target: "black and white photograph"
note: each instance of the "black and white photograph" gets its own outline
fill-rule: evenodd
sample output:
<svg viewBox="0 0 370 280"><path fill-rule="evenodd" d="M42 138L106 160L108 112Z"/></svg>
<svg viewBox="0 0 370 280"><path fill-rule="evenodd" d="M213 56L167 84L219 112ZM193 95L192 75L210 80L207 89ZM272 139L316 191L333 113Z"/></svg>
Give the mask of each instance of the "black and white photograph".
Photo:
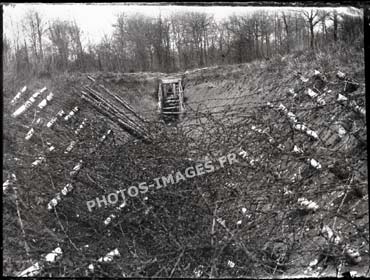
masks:
<svg viewBox="0 0 370 280"><path fill-rule="evenodd" d="M309 2L263 2L57 3L2 3L2 90L3 160L2 233L3 277L60 278L220 278L271 279L294 278L343 278L370 277L366 91L368 86L370 47L370 5L359 1L331 3Z"/></svg>

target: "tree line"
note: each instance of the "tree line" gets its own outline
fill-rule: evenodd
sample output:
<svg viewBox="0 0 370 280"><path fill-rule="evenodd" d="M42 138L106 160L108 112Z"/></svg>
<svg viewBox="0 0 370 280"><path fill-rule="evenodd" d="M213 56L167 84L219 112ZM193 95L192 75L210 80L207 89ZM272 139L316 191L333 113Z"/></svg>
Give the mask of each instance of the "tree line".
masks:
<svg viewBox="0 0 370 280"><path fill-rule="evenodd" d="M114 30L111 35L104 35L98 43L82 44L83 31L76 22L57 19L47 22L37 10L29 10L22 20L21 28L25 36L20 36L19 30L12 41L3 35L3 61L4 71L23 72L41 74L47 74L63 71L113 71L128 72L149 71L172 72L207 66L248 62L258 59L267 59L276 55L284 55L297 50L311 49L315 50L319 48L340 43L351 44L358 42L361 47L363 43L363 20L361 11L349 8L353 14L341 13L334 9L330 10L315 9L291 10L287 9L283 11L279 10L272 11L262 10L244 15L234 15L217 22L213 15L201 12L179 12L166 16L151 17L140 14L129 15L122 13L117 16L113 26Z"/></svg>

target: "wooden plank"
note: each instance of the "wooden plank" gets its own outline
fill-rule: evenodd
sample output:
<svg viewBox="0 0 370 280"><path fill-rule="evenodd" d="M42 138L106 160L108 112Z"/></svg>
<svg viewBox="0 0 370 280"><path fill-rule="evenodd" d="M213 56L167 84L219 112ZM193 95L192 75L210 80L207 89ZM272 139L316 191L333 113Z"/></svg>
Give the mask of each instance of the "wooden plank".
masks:
<svg viewBox="0 0 370 280"><path fill-rule="evenodd" d="M110 119L129 134L148 143L150 141L147 136L146 133L141 131L136 128L132 127L132 126L121 119L114 112L114 110L112 113L112 108L108 107L108 105L103 102L100 103L96 101L92 98L89 96L94 96L92 97L97 98L92 94L87 94L86 92L82 91L83 97L86 100L99 112Z"/></svg>
<svg viewBox="0 0 370 280"><path fill-rule="evenodd" d="M136 117L140 120L144 122L145 122L144 118L141 116L136 112L134 110L130 105L117 95L108 90L107 88L100 84L99 87L101 87L103 89L114 98L122 105L128 110Z"/></svg>
<svg viewBox="0 0 370 280"><path fill-rule="evenodd" d="M175 83L181 82L181 78L165 78L160 80L162 84L166 84Z"/></svg>
<svg viewBox="0 0 370 280"><path fill-rule="evenodd" d="M174 109L179 109L179 106L172 106L168 107L164 107L163 110Z"/></svg>
<svg viewBox="0 0 370 280"><path fill-rule="evenodd" d="M173 115L177 114L181 114L181 112L162 112L162 114L168 115L175 114Z"/></svg>
<svg viewBox="0 0 370 280"><path fill-rule="evenodd" d="M97 98L98 101L105 104L107 107L111 108L112 112L116 115L120 117L122 119L126 121L124 122L131 123L129 124L133 127L137 127L139 129L144 130L138 123L133 120L128 116L123 113L122 112L116 105L110 102L106 102L108 101L97 91L91 88L92 87L85 86L85 88L91 93L89 94L94 94Z"/></svg>

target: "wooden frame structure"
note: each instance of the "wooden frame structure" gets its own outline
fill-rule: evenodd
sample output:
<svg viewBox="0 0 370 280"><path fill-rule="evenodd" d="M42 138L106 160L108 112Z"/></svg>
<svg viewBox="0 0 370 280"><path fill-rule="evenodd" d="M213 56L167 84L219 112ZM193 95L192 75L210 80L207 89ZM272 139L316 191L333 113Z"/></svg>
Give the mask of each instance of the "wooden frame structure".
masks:
<svg viewBox="0 0 370 280"><path fill-rule="evenodd" d="M185 111L184 98L184 93L182 83L182 78L165 78L160 80L158 90L158 111L161 116L165 119L172 116L181 120L183 117Z"/></svg>

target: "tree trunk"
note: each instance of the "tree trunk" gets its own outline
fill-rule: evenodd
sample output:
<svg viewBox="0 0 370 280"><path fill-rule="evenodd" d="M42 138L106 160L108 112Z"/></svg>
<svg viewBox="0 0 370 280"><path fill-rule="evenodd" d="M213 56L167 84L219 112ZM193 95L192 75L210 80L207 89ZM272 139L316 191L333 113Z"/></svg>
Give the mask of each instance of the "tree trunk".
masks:
<svg viewBox="0 0 370 280"><path fill-rule="evenodd" d="M311 20L309 21L310 29L310 45L311 49L314 49L314 29L313 20Z"/></svg>
<svg viewBox="0 0 370 280"><path fill-rule="evenodd" d="M256 49L256 58L258 59L260 57L259 50L258 35L258 24L259 23L255 22L255 40L256 44L255 47L256 45L255 51Z"/></svg>
<svg viewBox="0 0 370 280"><path fill-rule="evenodd" d="M269 37L268 33L265 34L266 42L266 54L269 59L270 56L270 44Z"/></svg>
<svg viewBox="0 0 370 280"><path fill-rule="evenodd" d="M37 29L38 35L39 51L40 58L42 61L43 57L43 53L42 42L42 32L40 28L42 27L38 26L38 31Z"/></svg>
<svg viewBox="0 0 370 280"><path fill-rule="evenodd" d="M288 25L285 14L283 12L283 19L285 27L286 35L286 41L287 53L290 53L290 34Z"/></svg>
<svg viewBox="0 0 370 280"><path fill-rule="evenodd" d="M336 42L338 38L337 37L338 21L337 13L338 12L334 11L333 20L333 33L334 41Z"/></svg>

